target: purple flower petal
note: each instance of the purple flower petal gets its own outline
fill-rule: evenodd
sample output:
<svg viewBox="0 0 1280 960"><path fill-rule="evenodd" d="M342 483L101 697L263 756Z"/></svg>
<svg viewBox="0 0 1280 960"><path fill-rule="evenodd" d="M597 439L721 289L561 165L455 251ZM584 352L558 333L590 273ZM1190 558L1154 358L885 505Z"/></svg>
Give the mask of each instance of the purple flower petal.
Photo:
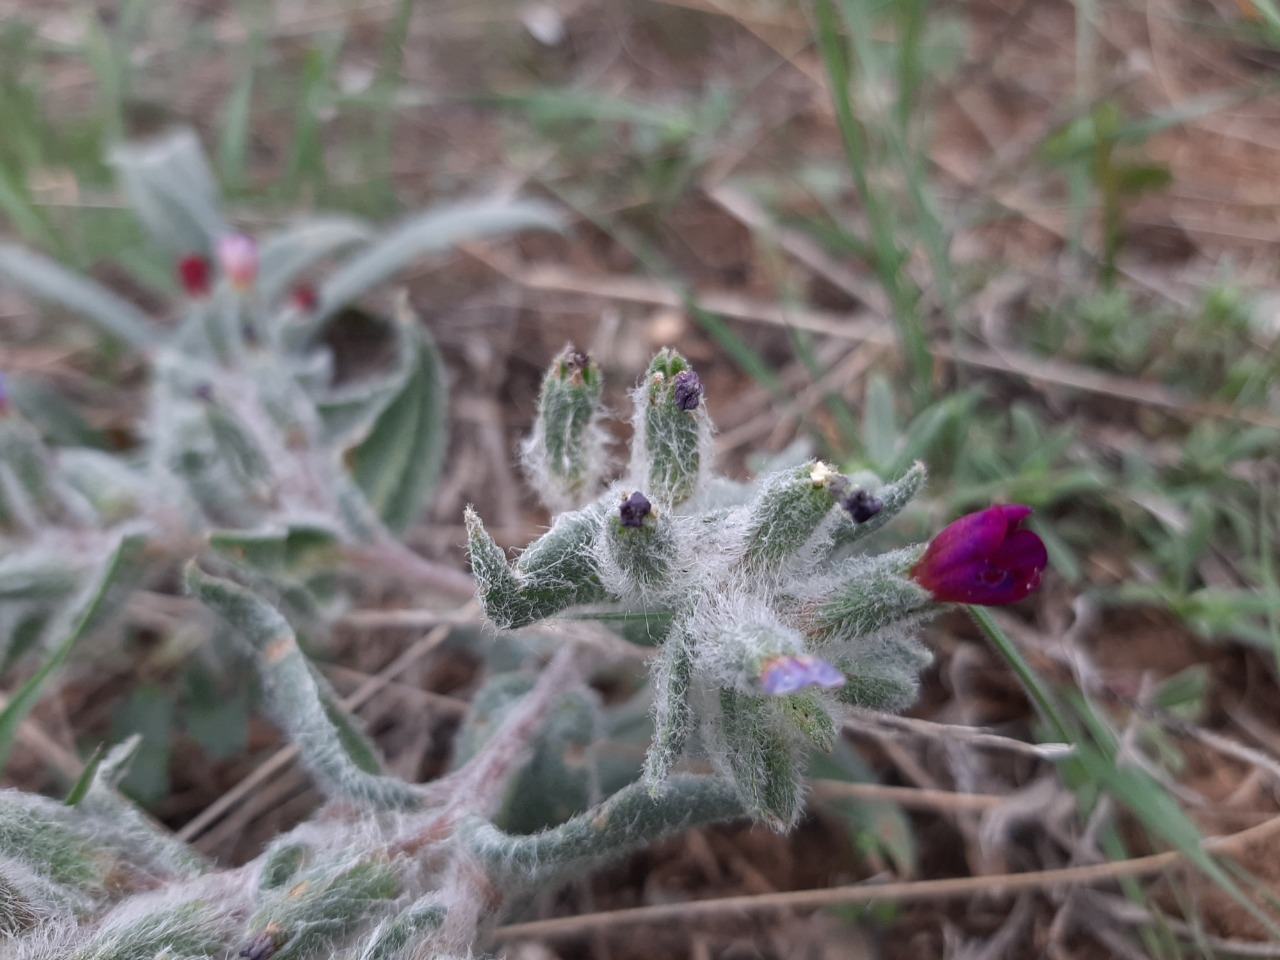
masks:
<svg viewBox="0 0 1280 960"><path fill-rule="evenodd" d="M698 408L704 392L702 384L697 374L692 370L685 370L676 374L674 378L674 402L677 408L684 411L692 411Z"/></svg>
<svg viewBox="0 0 1280 960"><path fill-rule="evenodd" d="M626 528L640 528L647 517L651 514L652 508L650 501L642 494L637 491L624 498L619 508L619 518L622 526Z"/></svg>
<svg viewBox="0 0 1280 960"><path fill-rule="evenodd" d="M930 592L936 602L993 606L1012 604L1028 596L1038 588L1048 560L1046 549L1038 534L1020 528L1020 523L1034 511L1023 505L1005 505L990 508L961 518L944 529L930 544L911 572L914 580Z"/></svg>
<svg viewBox="0 0 1280 960"><path fill-rule="evenodd" d="M865 523L879 513L883 508L883 502L864 489L856 489L839 501L841 507L848 512L854 523Z"/></svg>
<svg viewBox="0 0 1280 960"><path fill-rule="evenodd" d="M765 662L760 674L762 688L766 694L773 696L788 695L810 687L835 688L844 685L846 678L835 666L816 657L805 655L775 657Z"/></svg>

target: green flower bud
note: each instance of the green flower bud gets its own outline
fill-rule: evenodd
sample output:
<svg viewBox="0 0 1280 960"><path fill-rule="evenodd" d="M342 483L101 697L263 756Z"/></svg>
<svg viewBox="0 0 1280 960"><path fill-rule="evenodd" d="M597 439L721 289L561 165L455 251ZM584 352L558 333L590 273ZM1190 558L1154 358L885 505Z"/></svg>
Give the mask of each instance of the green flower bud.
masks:
<svg viewBox="0 0 1280 960"><path fill-rule="evenodd" d="M552 510L564 510L579 506L592 495L604 465L604 435L597 423L601 409L602 383L598 366L588 354L569 346L554 361L544 377L534 429L524 448L524 462L540 497Z"/></svg>

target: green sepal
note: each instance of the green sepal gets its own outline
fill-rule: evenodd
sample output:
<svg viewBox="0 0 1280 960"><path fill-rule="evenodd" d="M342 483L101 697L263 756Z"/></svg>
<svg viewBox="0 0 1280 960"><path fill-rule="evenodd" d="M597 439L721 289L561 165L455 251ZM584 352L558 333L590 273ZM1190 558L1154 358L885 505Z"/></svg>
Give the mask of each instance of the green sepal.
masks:
<svg viewBox="0 0 1280 960"><path fill-rule="evenodd" d="M773 698L773 705L786 723L801 733L820 751L829 752L834 746L839 730L822 697L810 690Z"/></svg>
<svg viewBox="0 0 1280 960"><path fill-rule="evenodd" d="M386 910L401 888L398 873L389 862L371 860L347 866L319 862L300 874L293 883L265 892L257 910L249 922L244 940L246 945L268 939L273 945L272 960L306 960L319 955L328 956L341 941L374 913Z"/></svg>
<svg viewBox="0 0 1280 960"><path fill-rule="evenodd" d="M803 780L798 750L774 706L768 699L743 693L731 688L723 688L719 698L720 715L716 725L721 749L712 753L725 767L743 804L754 819L764 822L779 832L787 831L798 821L803 798Z"/></svg>
<svg viewBox="0 0 1280 960"><path fill-rule="evenodd" d="M694 496L704 467L703 458L709 448L710 422L703 402L691 410L683 410L675 403L676 375L693 371L686 359L674 350L664 349L653 358L637 396L638 435L643 436L643 449L633 451L632 461L638 485L661 506L678 506Z"/></svg>
<svg viewBox="0 0 1280 960"><path fill-rule="evenodd" d="M572 606L603 601L606 597L592 554L592 546L600 528L602 509L598 503L582 510L560 516L551 529L525 551L514 566L508 564L504 553L486 532L478 515L469 508L465 514L469 552L479 600L487 618L498 628L515 628L552 616Z"/></svg>
<svg viewBox="0 0 1280 960"><path fill-rule="evenodd" d="M837 572L836 585L814 603L811 614L806 618L805 632L819 650L828 645L867 636L894 624L916 619L936 606L927 591L905 575L919 552L915 547L871 558L853 558Z"/></svg>
<svg viewBox="0 0 1280 960"><path fill-rule="evenodd" d="M870 491L881 503L881 509L865 522L855 523L848 514L843 514L843 518L834 531L833 549L850 546L880 529L896 517L919 492L926 480L926 470L922 463L916 462L900 479Z"/></svg>
<svg viewBox="0 0 1280 960"><path fill-rule="evenodd" d="M645 518L639 527L623 526L616 507L601 525L601 550L605 563L611 566L614 577L606 577L608 584L626 600L642 600L670 586L678 549L674 521L666 511L656 509Z"/></svg>
<svg viewBox="0 0 1280 960"><path fill-rule="evenodd" d="M775 570L804 546L832 513L843 478L825 463L809 462L762 479L762 491L748 507L749 517L744 562L755 572Z"/></svg>
<svg viewBox="0 0 1280 960"><path fill-rule="evenodd" d="M668 633L652 671L653 705L651 710L654 726L653 736L644 761L643 780L652 795L660 792L683 751L694 722L690 688L693 674L693 659L692 640L682 624L677 624Z"/></svg>
<svg viewBox="0 0 1280 960"><path fill-rule="evenodd" d="M554 360L543 380L533 434L525 448L525 458L540 496L550 506L579 506L598 481L603 458L596 422L600 414L603 385L598 366L590 356L569 346Z"/></svg>

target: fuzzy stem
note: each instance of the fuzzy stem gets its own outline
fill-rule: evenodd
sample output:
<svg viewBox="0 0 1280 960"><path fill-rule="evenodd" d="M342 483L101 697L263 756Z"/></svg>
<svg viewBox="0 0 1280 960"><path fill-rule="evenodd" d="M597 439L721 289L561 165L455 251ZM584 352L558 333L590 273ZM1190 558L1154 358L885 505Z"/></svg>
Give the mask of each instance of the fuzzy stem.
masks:
<svg viewBox="0 0 1280 960"><path fill-rule="evenodd" d="M458 828L461 841L483 865L513 884L533 883L567 871L580 871L618 857L680 831L715 822L740 818L746 813L732 785L715 777L680 775L671 778L664 792L652 797L644 783L636 782L622 789L601 806L575 817L560 826L529 836L512 836L477 818L470 818Z"/></svg>
<svg viewBox="0 0 1280 960"><path fill-rule="evenodd" d="M416 850L435 838L452 823L467 815L494 816L500 809L507 786L521 767L532 745L569 689L580 680L584 650L580 645L572 643L560 648L540 675L533 687L489 740L463 767L433 785L432 796L446 796L442 811L435 811L430 820L405 846L406 852Z"/></svg>

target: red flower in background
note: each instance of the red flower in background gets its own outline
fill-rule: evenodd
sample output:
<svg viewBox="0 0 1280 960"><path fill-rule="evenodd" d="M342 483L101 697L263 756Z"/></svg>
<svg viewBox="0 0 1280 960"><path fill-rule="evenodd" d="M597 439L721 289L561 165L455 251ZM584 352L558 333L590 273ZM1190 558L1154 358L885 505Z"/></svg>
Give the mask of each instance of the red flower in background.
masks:
<svg viewBox="0 0 1280 960"><path fill-rule="evenodd" d="M296 309L303 313L313 313L319 305L319 295L315 287L309 284L301 283L294 287L291 293L291 302Z"/></svg>
<svg viewBox="0 0 1280 960"><path fill-rule="evenodd" d="M202 298L208 296L211 291L212 283L212 273L211 266L207 258L194 254L183 257L178 263L178 275L181 286L187 295L194 298Z"/></svg>
<svg viewBox="0 0 1280 960"><path fill-rule="evenodd" d="M911 571L912 578L939 602L996 606L1012 604L1025 598L1038 588L1048 560L1046 548L1038 535L1019 526L1034 511L1028 506L1003 504L958 519L935 537Z"/></svg>

